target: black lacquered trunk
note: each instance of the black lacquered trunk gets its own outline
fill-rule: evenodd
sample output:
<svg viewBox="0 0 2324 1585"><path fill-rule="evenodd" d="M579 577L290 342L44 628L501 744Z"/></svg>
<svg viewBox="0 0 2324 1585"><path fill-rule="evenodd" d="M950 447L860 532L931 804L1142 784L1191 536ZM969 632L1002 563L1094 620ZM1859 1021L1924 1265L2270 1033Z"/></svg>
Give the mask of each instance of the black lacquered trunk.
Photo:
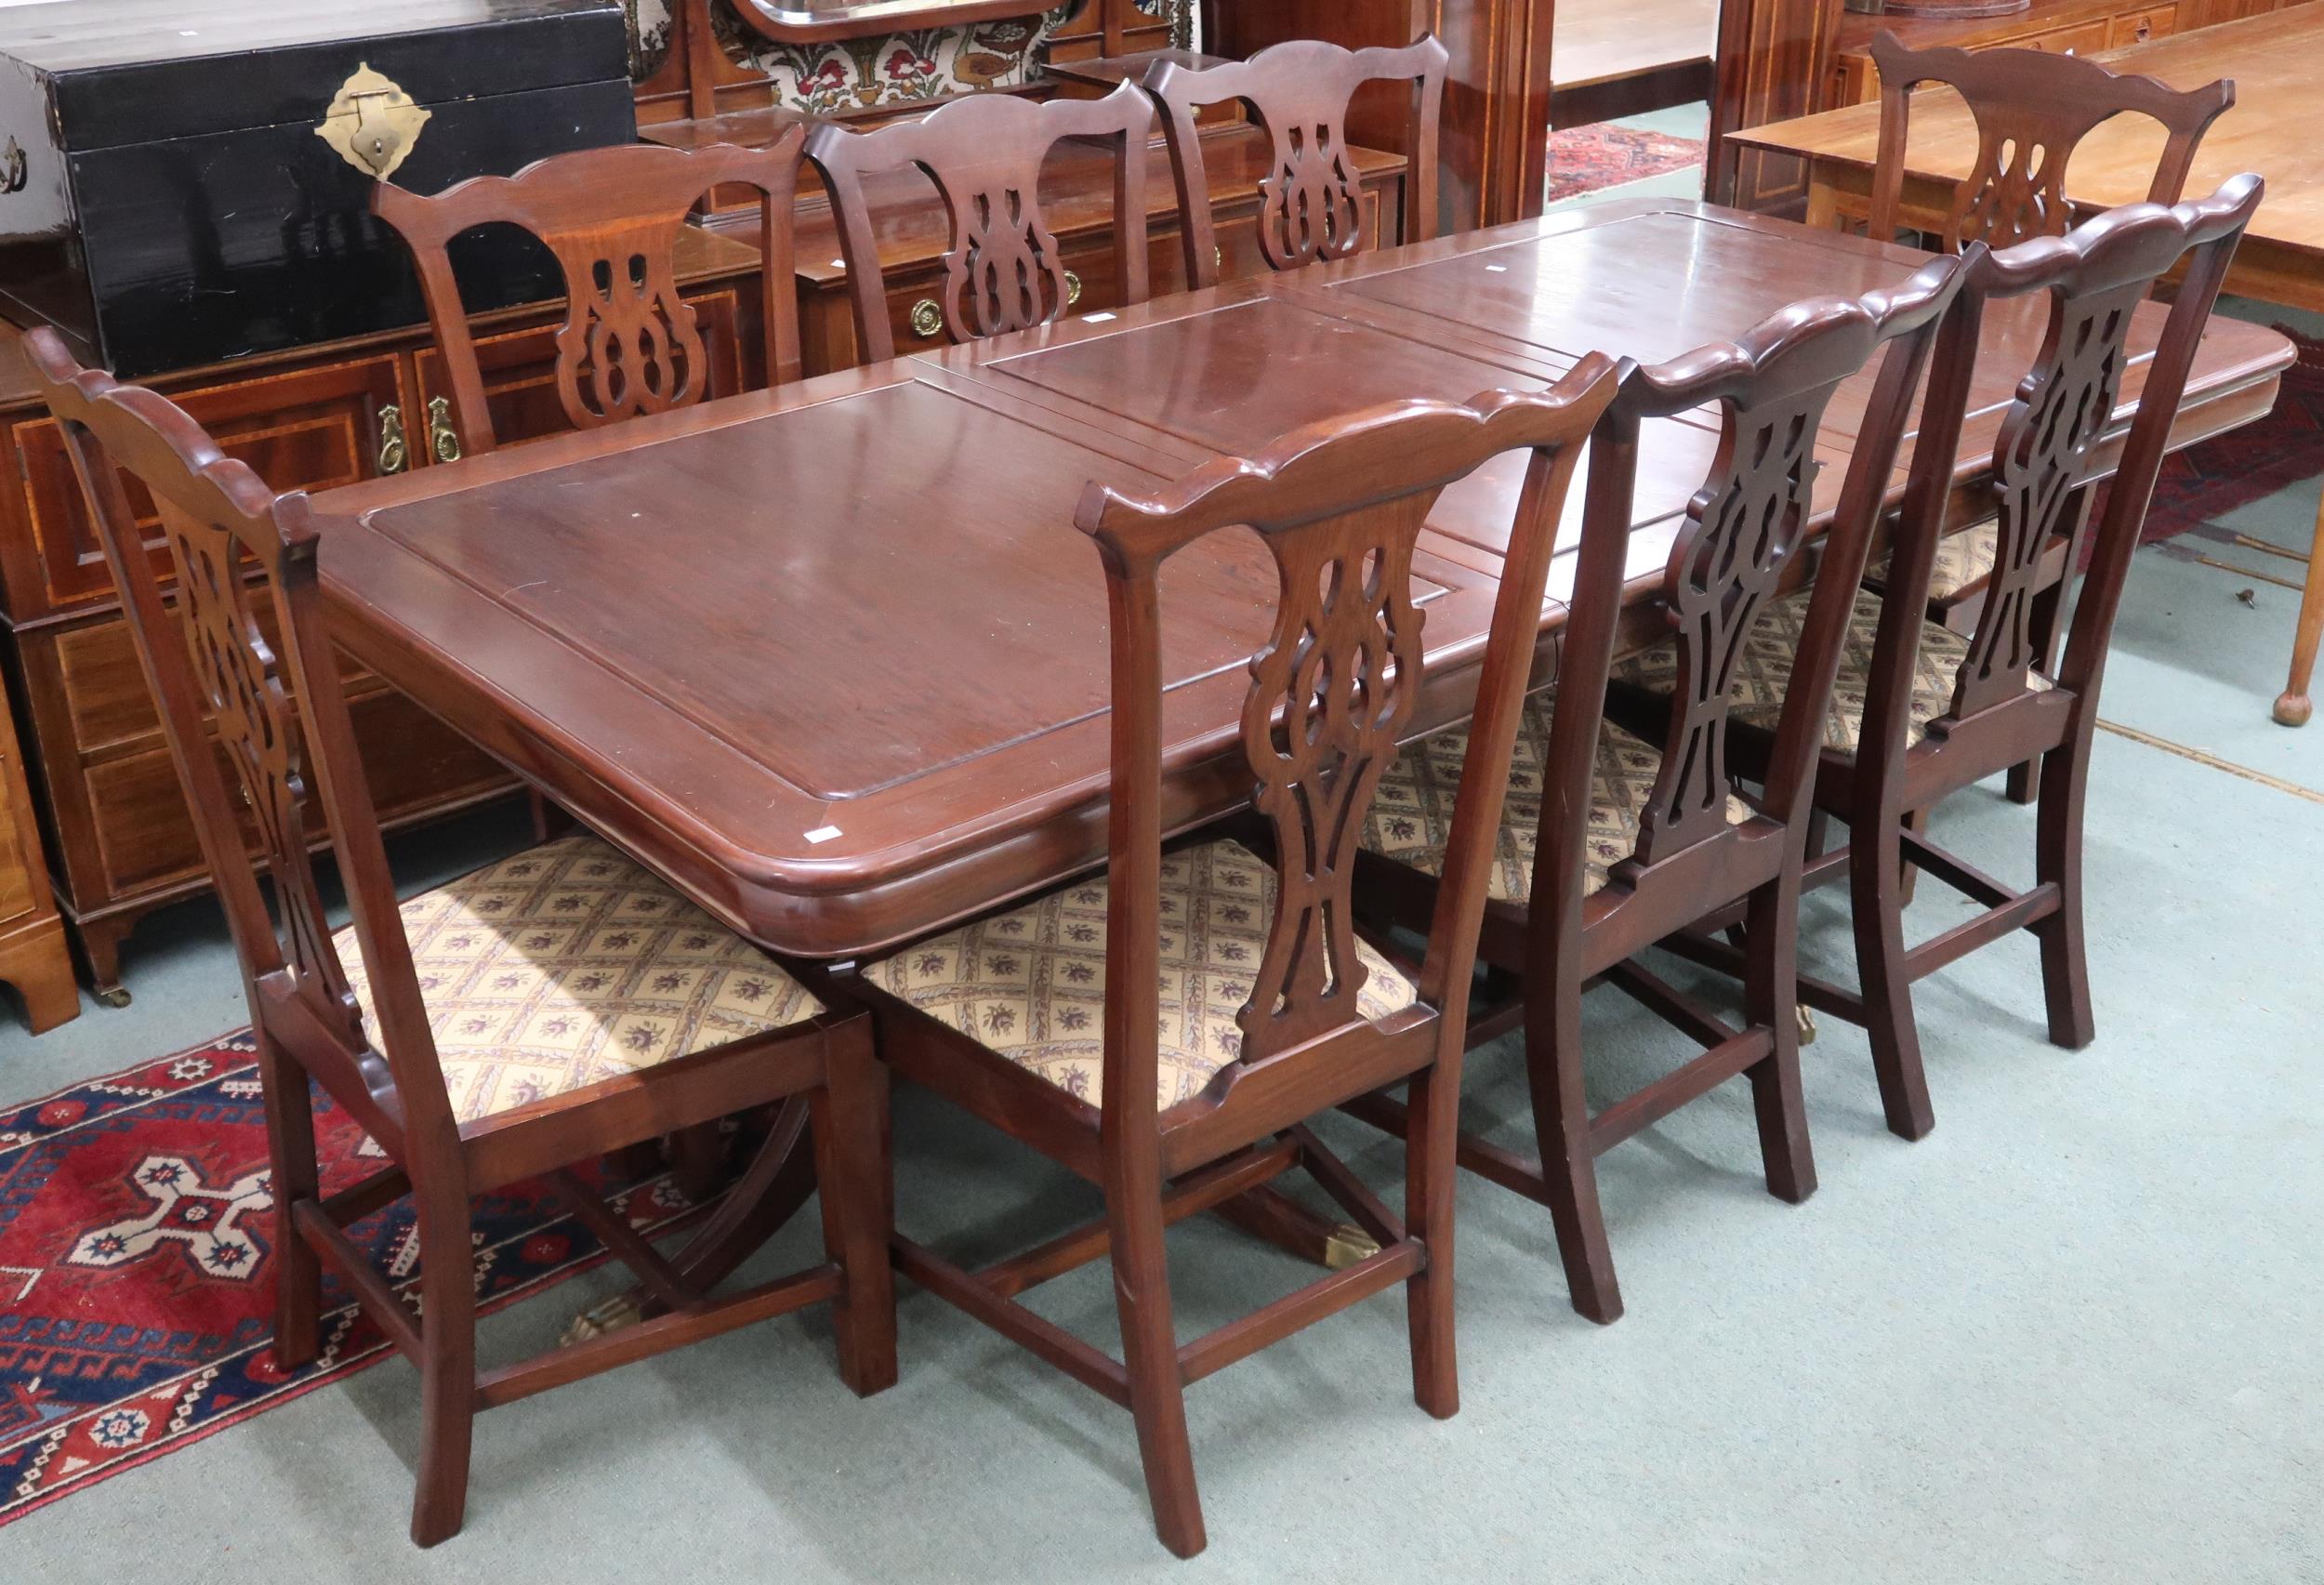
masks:
<svg viewBox="0 0 2324 1585"><path fill-rule="evenodd" d="M0 310L20 322L54 324L90 356L126 378L418 323L426 316L403 244L367 214L375 177L317 134L335 99L361 67L388 79L427 114L391 179L427 192L476 174L508 174L545 155L634 139L623 8L612 0L68 0L0 11ZM515 234L467 238L462 275L479 310L556 295L559 284L544 253Z"/></svg>

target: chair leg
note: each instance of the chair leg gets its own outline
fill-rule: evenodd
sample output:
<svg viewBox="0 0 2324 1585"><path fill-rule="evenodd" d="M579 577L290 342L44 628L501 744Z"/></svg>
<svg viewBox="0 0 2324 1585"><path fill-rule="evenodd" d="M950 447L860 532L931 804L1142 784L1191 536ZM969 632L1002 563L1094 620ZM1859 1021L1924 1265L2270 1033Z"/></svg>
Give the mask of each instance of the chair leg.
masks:
<svg viewBox="0 0 2324 1585"><path fill-rule="evenodd" d="M1752 1091L1767 1185L1772 1195L1789 1203L1799 1204L1811 1195L1817 1184L1804 1109L1799 1054L1800 1025L1797 1014L1797 940L1799 900L1796 881L1785 880L1754 892L1748 906L1745 1000L1748 1022L1770 1029L1775 1050L1746 1071Z"/></svg>
<svg viewBox="0 0 2324 1585"><path fill-rule="evenodd" d="M291 1371L311 1364L319 1352L321 1267L319 1258L294 1227L293 1209L297 1201L320 1198L319 1171L314 1142L311 1094L307 1073L259 1030L259 1063L267 1110L271 1188L276 1221L275 1329L274 1351L278 1366Z"/></svg>
<svg viewBox="0 0 2324 1585"><path fill-rule="evenodd" d="M1427 1263L1406 1282L1406 1295L1415 1402L1432 1416L1447 1420L1459 1411L1459 1393L1454 1323L1454 1198L1457 1191L1459 1070L1457 1057L1416 1076L1409 1085L1406 1143L1406 1229L1424 1242Z"/></svg>
<svg viewBox="0 0 2324 1585"><path fill-rule="evenodd" d="M898 1376L893 1277L889 1256L893 1213L887 1069L871 1053L868 1020L859 1020L833 1031L825 1087L812 1095L812 1129L825 1248L846 1275L834 1315L842 1380L860 1396L868 1396L893 1385Z"/></svg>
<svg viewBox="0 0 2324 1585"><path fill-rule="evenodd" d="M1853 826L1850 857L1853 921L1867 1028L1889 1130L1908 1141L1922 1138L1934 1126L1914 1017L1903 933L1904 881L1900 817L1888 811Z"/></svg>
<svg viewBox="0 0 2324 1585"><path fill-rule="evenodd" d="M2059 910L2034 927L2040 949L2049 1034L2053 1044L2077 1050L2094 1039L2094 1024L2084 939L2081 865L2083 814L2090 748L2087 735L2047 756L2037 817L2037 880L2058 886Z"/></svg>
<svg viewBox="0 0 2324 1585"><path fill-rule="evenodd" d="M1169 1280L1159 1170L1150 1155L1144 1173L1126 1169L1117 1162L1106 1192L1111 1256L1132 1413L1157 1535L1169 1551L1182 1558L1197 1555L1207 1544L1186 1422Z"/></svg>
<svg viewBox="0 0 2324 1585"><path fill-rule="evenodd" d="M464 1185L435 1185L416 1192L421 1261L422 1444L410 1535L416 1546L430 1547L458 1533L464 1522L475 1408L475 1302L471 1222Z"/></svg>
<svg viewBox="0 0 2324 1585"><path fill-rule="evenodd" d="M1623 1308L1599 1202L1583 1078L1578 984L1556 972L1538 972L1528 977L1525 1011L1526 1063L1545 1189L1574 1309L1586 1318L1604 1326L1620 1318Z"/></svg>
<svg viewBox="0 0 2324 1585"><path fill-rule="evenodd" d="M666 1148L676 1185L688 1199L696 1204L706 1203L727 1186L726 1160L728 1137L714 1121L679 1130L668 1136Z"/></svg>

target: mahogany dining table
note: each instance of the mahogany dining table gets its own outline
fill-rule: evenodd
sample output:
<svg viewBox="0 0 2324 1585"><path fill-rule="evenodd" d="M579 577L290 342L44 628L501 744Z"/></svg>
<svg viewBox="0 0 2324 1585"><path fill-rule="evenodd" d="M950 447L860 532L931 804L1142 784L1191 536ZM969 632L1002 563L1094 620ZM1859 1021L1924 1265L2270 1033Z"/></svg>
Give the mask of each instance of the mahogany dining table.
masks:
<svg viewBox="0 0 2324 1585"><path fill-rule="evenodd" d="M1086 482L1149 488L1221 453L1248 453L1288 428L1393 400L1540 387L1592 349L1654 362L1738 333L1789 300L1901 282L1924 254L1684 201L1606 204L1100 313L319 494L321 570L335 636L345 649L743 934L781 954L836 961L878 952L1099 865L1105 855L1108 669L1104 581L1096 551L1072 523ZM1251 656L1275 603L1273 565L1256 541L1220 535L1165 575L1166 828L1186 828L1244 807L1251 788L1228 768ZM1523 458L1487 468L1443 495L1417 555L1432 681L1416 734L1466 716ZM1636 645L1664 630L1656 600L1674 536L1717 443L1710 414L1655 424L1643 438L1630 571ZM2181 445L2265 414L2292 348L2265 328L2221 319L2207 335L2176 429ZM2038 344L2038 303L1989 313L1958 478L1966 486L1988 469L1999 416ZM1829 511L1868 378L1837 400L1822 438L1816 510ZM1537 681L1552 680L1582 492L1577 486L1544 618ZM2118 445L2162 317L2146 306L2113 433Z"/></svg>

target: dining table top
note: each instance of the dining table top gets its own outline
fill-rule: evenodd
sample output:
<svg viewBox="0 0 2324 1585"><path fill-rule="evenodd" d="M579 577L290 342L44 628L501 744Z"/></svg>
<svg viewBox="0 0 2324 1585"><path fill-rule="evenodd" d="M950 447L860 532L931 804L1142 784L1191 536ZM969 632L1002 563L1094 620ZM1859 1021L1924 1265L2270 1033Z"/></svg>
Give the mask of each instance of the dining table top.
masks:
<svg viewBox="0 0 2324 1585"><path fill-rule="evenodd" d="M1172 297L318 494L322 580L341 646L746 935L772 950L830 960L871 954L1091 867L1105 856L1109 677L1104 575L1073 512L1088 481L1147 491L1221 454L1248 454L1287 429L1393 401L1544 387L1592 349L1653 363L1738 333L1794 298L1894 285L1927 260L1914 250L1683 201L1642 200L1596 206ZM1249 658L1268 632L1277 594L1273 561L1249 535L1217 535L1169 563L1160 590L1166 665L1164 828L1182 829L1235 812L1251 793L1234 751ZM1466 717L1524 464L1507 456L1444 492L1413 561L1429 671L1416 734ZM1663 630L1655 601L1675 536L1718 443L1713 414L1653 422L1642 435L1628 583L1638 645ZM2292 349L2276 333L2223 318L2207 332L2173 440L2182 444L2265 414ZM2040 341L2039 304L2023 301L1988 314L1958 478L1987 471L1999 419ZM1861 376L1836 399L1819 442L1816 510L1830 511L1870 380ZM1551 680L1579 525L1578 482L1560 535L1536 680ZM2119 444L2162 319L2142 308L2112 443Z"/></svg>
<svg viewBox="0 0 2324 1585"><path fill-rule="evenodd" d="M2240 249L2227 290L2298 306L2324 308L2324 142L2317 112L2318 76L2324 75L2324 0L2279 10L2158 38L2090 57L2115 71L2148 75L2183 91L2228 78L2236 86L2236 103L2208 130L2195 154L2185 191L2190 195L2211 192L2234 175L2258 171L2268 185ZM2074 150L2066 171L2067 198L2080 207L2105 208L2146 199L2165 142L2166 131L2149 118L2126 113L2098 126ZM1881 108L1876 100L1731 133L1739 145L1806 157L1830 174L1848 173L1861 185L1877 158ZM1906 160L1908 175L1958 182L1972 167L1978 145L1974 121L1958 93L1928 86L1913 96Z"/></svg>

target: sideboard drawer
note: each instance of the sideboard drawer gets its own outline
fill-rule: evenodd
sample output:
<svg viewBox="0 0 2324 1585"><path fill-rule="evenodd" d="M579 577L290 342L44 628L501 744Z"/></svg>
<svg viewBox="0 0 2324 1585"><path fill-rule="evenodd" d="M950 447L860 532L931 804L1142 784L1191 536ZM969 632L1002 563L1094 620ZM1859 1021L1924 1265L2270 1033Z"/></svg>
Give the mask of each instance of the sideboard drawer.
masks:
<svg viewBox="0 0 2324 1585"><path fill-rule="evenodd" d="M233 456L248 463L273 488L318 490L399 469L407 459L382 456L389 410L408 426L398 356L384 354L257 378L182 390L156 382ZM20 468L33 547L33 586L7 589L7 614L17 621L113 597L112 585L59 427L43 415L15 424L12 437ZM159 561L158 518L143 487L125 475L130 497Z"/></svg>
<svg viewBox="0 0 2324 1585"><path fill-rule="evenodd" d="M2101 20L2040 33L2010 42L2015 46L2059 54L2085 55L2107 48L2112 22Z"/></svg>
<svg viewBox="0 0 2324 1585"><path fill-rule="evenodd" d="M2106 42L2107 48L2119 48L2171 35L2177 31L2177 5L2170 4L2148 7L2114 18L2109 24Z"/></svg>

